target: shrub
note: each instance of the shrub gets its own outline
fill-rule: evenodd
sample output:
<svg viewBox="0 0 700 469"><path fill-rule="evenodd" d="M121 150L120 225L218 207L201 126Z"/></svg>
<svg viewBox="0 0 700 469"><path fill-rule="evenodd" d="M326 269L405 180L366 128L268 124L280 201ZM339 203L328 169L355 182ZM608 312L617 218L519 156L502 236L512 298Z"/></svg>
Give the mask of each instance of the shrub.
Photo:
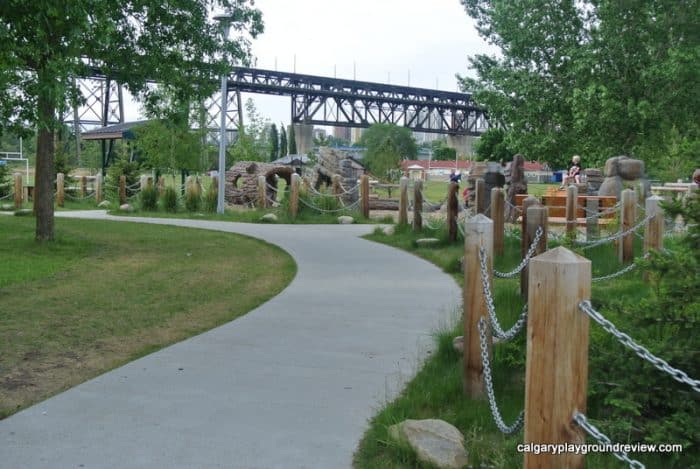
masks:
<svg viewBox="0 0 700 469"><path fill-rule="evenodd" d="M142 210L149 211L157 211L158 191L153 185L147 186L142 189L139 195Z"/></svg>
<svg viewBox="0 0 700 469"><path fill-rule="evenodd" d="M162 202L164 210L171 213L176 213L178 209L178 192L172 186L166 187L162 196Z"/></svg>
<svg viewBox="0 0 700 469"><path fill-rule="evenodd" d="M201 194L196 188L191 188L193 189L187 191L185 195L185 209L191 212L195 212L200 210L202 201Z"/></svg>
<svg viewBox="0 0 700 469"><path fill-rule="evenodd" d="M0 167L0 197L5 197L9 195L12 191L12 184L10 176L10 172L8 166L3 163Z"/></svg>
<svg viewBox="0 0 700 469"><path fill-rule="evenodd" d="M216 212L218 203L218 189L213 185L205 192L204 201L204 210L210 213Z"/></svg>

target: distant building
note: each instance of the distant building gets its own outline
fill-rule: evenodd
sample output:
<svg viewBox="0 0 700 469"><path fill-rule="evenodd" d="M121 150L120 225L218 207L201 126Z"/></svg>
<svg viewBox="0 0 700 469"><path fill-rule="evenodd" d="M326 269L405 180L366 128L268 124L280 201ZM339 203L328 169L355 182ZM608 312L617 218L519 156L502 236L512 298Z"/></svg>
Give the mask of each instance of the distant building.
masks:
<svg viewBox="0 0 700 469"><path fill-rule="evenodd" d="M350 142L351 144L355 144L359 143L363 134L365 130L366 129L360 128L351 128L351 135Z"/></svg>
<svg viewBox="0 0 700 469"><path fill-rule="evenodd" d="M333 130L333 136L338 139L344 140L349 142L351 139L351 128L347 127L334 127Z"/></svg>
<svg viewBox="0 0 700 469"><path fill-rule="evenodd" d="M452 171L457 171L464 175L468 175L472 166L473 162L469 160L447 161L406 160L401 162L401 169L408 174L410 178L426 180L430 179L435 180L448 180ZM528 182L550 182L552 174L547 165L527 160L524 164L524 172Z"/></svg>

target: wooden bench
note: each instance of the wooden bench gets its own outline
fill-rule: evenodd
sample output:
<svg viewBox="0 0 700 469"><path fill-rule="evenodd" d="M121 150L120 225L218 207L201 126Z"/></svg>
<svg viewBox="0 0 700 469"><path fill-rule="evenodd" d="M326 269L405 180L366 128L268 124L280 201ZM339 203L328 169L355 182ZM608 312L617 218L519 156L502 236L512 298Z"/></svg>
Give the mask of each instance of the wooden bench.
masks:
<svg viewBox="0 0 700 469"><path fill-rule="evenodd" d="M549 209L548 212L549 216L548 221L553 224L566 224L566 193L560 191L560 193L543 195L540 199L541 203ZM584 209L588 199L598 200L598 213L604 212L610 208L615 206L617 202L617 197L613 196L586 196L580 195L577 199L577 211L576 209L577 224L581 225L585 225L588 214ZM616 213L613 211L602 214L598 220L600 224L607 224L615 221L616 217ZM522 211L523 200L530 195L527 194L516 194L516 206Z"/></svg>

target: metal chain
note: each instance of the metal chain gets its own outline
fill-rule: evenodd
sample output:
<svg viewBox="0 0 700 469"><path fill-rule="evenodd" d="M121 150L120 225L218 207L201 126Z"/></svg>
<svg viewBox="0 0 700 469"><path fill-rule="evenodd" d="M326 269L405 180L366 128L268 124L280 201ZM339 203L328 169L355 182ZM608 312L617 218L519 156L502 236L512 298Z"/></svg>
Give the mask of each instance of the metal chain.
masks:
<svg viewBox="0 0 700 469"><path fill-rule="evenodd" d="M501 278L512 278L519 274L527 265L532 257L543 234L543 230L541 226L539 226L536 231L535 237L526 254L526 255L521 262L515 269L505 273L494 270L494 276Z"/></svg>
<svg viewBox="0 0 700 469"><path fill-rule="evenodd" d="M621 276L633 270L637 267L636 263L632 263L619 271L605 276L591 278L592 282L596 282L608 280Z"/></svg>
<svg viewBox="0 0 700 469"><path fill-rule="evenodd" d="M503 331L496 315L495 303L493 298L488 280L488 275L486 263L486 256L485 249L481 246L479 253L482 286L492 329L493 335L504 341L511 341L522 329L527 321L527 305L524 306L520 316L513 326L507 331Z"/></svg>
<svg viewBox="0 0 700 469"><path fill-rule="evenodd" d="M494 421L499 430L503 433L508 434L512 434L517 432L523 427L524 421L524 413L522 410L511 426L506 425L502 418L496 402L491 374L485 329L486 325L483 317L479 319L478 325L483 373L489 404Z"/></svg>
<svg viewBox="0 0 700 469"><path fill-rule="evenodd" d="M583 206L577 204L577 208L582 210L589 215L584 219L589 220L595 218L597 218L617 212L621 206L621 202L617 202L614 206L606 208L606 209L598 211L592 211Z"/></svg>
<svg viewBox="0 0 700 469"><path fill-rule="evenodd" d="M600 325L609 333L616 337L621 343L635 352L638 356L652 364L658 369L669 374L674 380L691 386L694 391L700 393L700 380L691 379L684 371L672 367L664 360L655 356L644 347L638 344L628 335L618 330L613 324L594 309L589 300L584 300L579 305L579 309L587 314L596 322Z"/></svg>
<svg viewBox="0 0 700 469"><path fill-rule="evenodd" d="M436 206L437 205L439 207L443 205L446 201L447 200L446 198L442 201L438 203L433 202L426 197L424 192L421 189L421 193L423 201L424 203L428 202L427 203L432 206Z"/></svg>
<svg viewBox="0 0 700 469"><path fill-rule="evenodd" d="M318 211L324 213L336 213L351 209L360 204L360 199L353 203L347 206L332 210L324 209L314 205L309 202L307 202L304 198L300 197L299 200L303 204L310 208Z"/></svg>
<svg viewBox="0 0 700 469"><path fill-rule="evenodd" d="M14 195L14 193L10 193L5 196L1 197L0 196L0 200L8 199Z"/></svg>
<svg viewBox="0 0 700 469"><path fill-rule="evenodd" d="M441 219L440 218L438 224L432 224L429 220L428 218L423 218L423 223L427 228L431 230L436 231L442 228L442 224L443 220Z"/></svg>
<svg viewBox="0 0 700 469"><path fill-rule="evenodd" d="M626 230L619 233L614 234L589 243L585 242L577 242L582 245L581 249L589 249L626 236L644 226L646 222L653 218L653 216L648 216L643 219L637 224Z"/></svg>
<svg viewBox="0 0 700 469"><path fill-rule="evenodd" d="M612 445L611 440L606 435L601 432L592 424L588 421L585 415L577 411L573 414L573 419L583 430L600 444L605 445ZM645 465L634 459L629 458L628 454L623 451L617 452L613 451L612 454L618 459L629 464L629 468L640 469L645 469Z"/></svg>

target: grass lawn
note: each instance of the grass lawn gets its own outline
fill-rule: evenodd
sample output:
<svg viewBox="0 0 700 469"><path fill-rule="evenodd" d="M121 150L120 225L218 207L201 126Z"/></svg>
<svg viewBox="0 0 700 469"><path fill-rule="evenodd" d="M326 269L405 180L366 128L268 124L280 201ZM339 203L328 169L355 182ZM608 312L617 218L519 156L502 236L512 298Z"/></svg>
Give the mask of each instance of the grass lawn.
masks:
<svg viewBox="0 0 700 469"><path fill-rule="evenodd" d="M523 439L522 431L513 436L504 436L495 426L486 400L470 400L462 394L462 356L454 351L451 340L462 333L462 323L451 329L436 332L437 349L399 397L378 412L355 453L354 466L359 469L428 467L419 462L411 449L390 440L386 429L391 425L407 419L437 418L452 423L464 434L471 467L496 467L501 468L522 467L523 457L515 448ZM525 334L521 332L513 341L495 346L492 364L496 398L505 423L511 424L523 408L525 367ZM461 286L463 280L459 261L463 254L463 242L448 244L445 231L429 231L417 234L401 227L394 236L387 236L377 230L366 238L409 251L434 263L452 275ZM595 307L600 310L607 300L624 297L632 301L639 301L652 293L641 281L641 273L635 271L612 281L593 283L592 296ZM519 296L519 279L495 279L493 287L497 313L503 328L510 328L520 314L523 303ZM609 244L582 252L593 261L593 277L609 274L620 269L613 247ZM495 260L495 269L508 272L520 262L520 239L507 236L504 256ZM610 454L588 454L587 460L588 467L603 468L619 468L622 464ZM414 240L428 236L435 236L442 240L440 245L429 247L417 247ZM652 467L657 467L661 460L657 455L639 453L632 456ZM607 333L598 330L598 325L591 324L591 341ZM642 363L630 357L631 367L642 367ZM606 416L593 413L589 417L601 419ZM603 407L589 402L589 409ZM640 253L641 247L638 239L635 252ZM626 353L620 344L619 353ZM550 249L556 243L550 242Z"/></svg>
<svg viewBox="0 0 700 469"><path fill-rule="evenodd" d="M56 219L56 242L42 245L34 243L34 217L0 216L0 260L0 387L0 418L138 357L235 319L279 293L294 278L296 266L292 258L278 248L261 241L233 234L173 227L99 221Z"/></svg>

